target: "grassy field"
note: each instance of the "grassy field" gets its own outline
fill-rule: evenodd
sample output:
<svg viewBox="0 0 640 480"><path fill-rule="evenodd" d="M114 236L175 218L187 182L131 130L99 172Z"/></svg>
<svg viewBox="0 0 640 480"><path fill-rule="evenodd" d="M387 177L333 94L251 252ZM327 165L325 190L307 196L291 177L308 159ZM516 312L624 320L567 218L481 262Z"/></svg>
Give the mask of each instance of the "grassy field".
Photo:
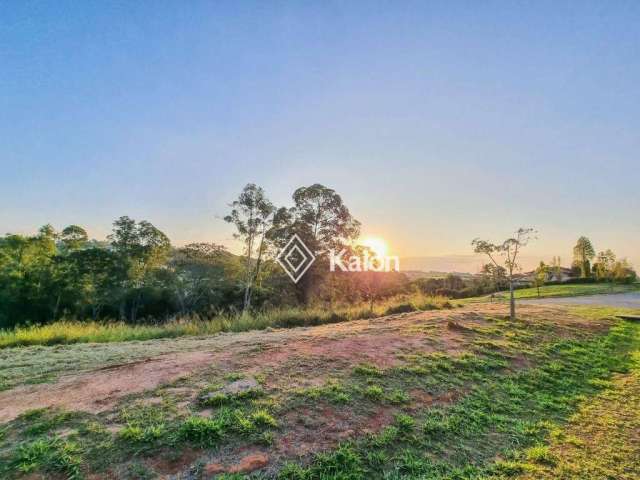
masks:
<svg viewBox="0 0 640 480"><path fill-rule="evenodd" d="M407 312L451 308L452 304L444 297L415 294L396 297L375 304L372 310L368 306L360 305L332 310L319 308L305 309L295 308L277 309L249 314L222 314L209 319L193 317L179 319L156 325L131 325L120 322L97 322L61 321L48 325L20 327L10 330L0 330L0 348L35 345L50 345L80 343L96 343L149 340L154 339L208 335L224 332L237 332L270 328L286 328L326 324Z"/></svg>
<svg viewBox="0 0 640 480"><path fill-rule="evenodd" d="M585 295L608 294L635 292L640 290L640 283L630 284L631 285L589 284L558 285L540 286L540 298L549 297L565 297ZM514 291L517 299L538 298L538 288L527 288ZM509 294L502 294L508 296Z"/></svg>
<svg viewBox="0 0 640 480"><path fill-rule="evenodd" d="M592 295L627 293L640 291L640 283L615 285L601 283L595 284L578 284L556 285L549 285L540 287L538 296L538 288L527 288L514 290L516 299L552 298ZM460 304L481 303L488 301L492 296L486 296L455 300ZM494 296L494 300L508 300L509 296L509 291L498 292Z"/></svg>
<svg viewBox="0 0 640 480"><path fill-rule="evenodd" d="M21 371L12 388L19 388L0 396L0 416L15 407L16 414L0 427L0 478L104 478L147 479L163 476L188 479L374 479L639 478L637 434L640 345L640 324L613 319L611 308L522 306L520 321L506 321L504 305L484 305L375 320L363 320L298 329L232 334L207 338L191 337L98 345L102 352L118 352L120 365L92 370L87 357L89 345L41 346L5 350L3 361ZM38 365L48 364L60 348L68 362L64 371L84 395L110 380L135 377L139 353L212 351L211 360L179 377L141 391L120 392L122 386L91 404L69 396L70 405L23 409L23 404L54 396L56 375L47 380L53 384L28 381L39 372L36 357L49 357ZM613 438L610 443L596 439Z"/></svg>

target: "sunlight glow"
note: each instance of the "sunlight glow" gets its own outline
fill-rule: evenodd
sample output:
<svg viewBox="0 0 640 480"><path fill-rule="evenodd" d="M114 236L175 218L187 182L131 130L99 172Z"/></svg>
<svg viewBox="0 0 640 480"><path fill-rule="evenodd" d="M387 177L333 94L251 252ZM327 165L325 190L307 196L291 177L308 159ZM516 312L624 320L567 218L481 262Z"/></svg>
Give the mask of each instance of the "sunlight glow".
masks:
<svg viewBox="0 0 640 480"><path fill-rule="evenodd" d="M366 237L359 241L359 244L369 248L379 257L383 257L386 256L388 250L388 246L385 240L381 238L377 237Z"/></svg>

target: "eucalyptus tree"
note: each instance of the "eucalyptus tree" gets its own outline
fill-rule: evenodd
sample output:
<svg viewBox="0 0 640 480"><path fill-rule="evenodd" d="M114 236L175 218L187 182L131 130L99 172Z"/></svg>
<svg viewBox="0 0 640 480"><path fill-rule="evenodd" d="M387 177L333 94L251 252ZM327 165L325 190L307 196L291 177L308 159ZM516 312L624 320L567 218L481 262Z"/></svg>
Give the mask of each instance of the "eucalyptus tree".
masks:
<svg viewBox="0 0 640 480"><path fill-rule="evenodd" d="M314 184L310 186L297 188L292 196L294 205L289 208L280 208L275 215L273 228L269 236L277 246L282 247L287 243L293 234L297 234L304 243L314 254L317 260L296 285L299 300L306 304L310 301L313 288L319 286L328 274L329 250L339 251L350 246L360 233L360 223L352 215L339 194L332 189L320 184Z"/></svg>
<svg viewBox="0 0 640 480"><path fill-rule="evenodd" d="M260 275L261 267L267 244L267 233L272 228L274 214L276 210L274 206L267 198L262 188L252 183L246 185L235 201L230 204L231 210L230 214L224 217L225 221L234 225L236 229L234 236L242 241L244 245L245 267L245 273L243 307L243 311L247 311L251 306L251 299L253 287Z"/></svg>

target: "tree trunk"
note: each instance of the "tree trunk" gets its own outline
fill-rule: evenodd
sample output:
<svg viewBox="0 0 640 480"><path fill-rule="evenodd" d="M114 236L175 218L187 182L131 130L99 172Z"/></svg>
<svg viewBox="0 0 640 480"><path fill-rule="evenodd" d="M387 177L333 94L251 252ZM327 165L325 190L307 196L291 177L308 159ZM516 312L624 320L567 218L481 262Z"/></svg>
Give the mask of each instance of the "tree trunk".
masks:
<svg viewBox="0 0 640 480"><path fill-rule="evenodd" d="M510 278L509 284L510 296L510 320L512 321L516 320L516 308L515 304L514 289L513 282Z"/></svg>

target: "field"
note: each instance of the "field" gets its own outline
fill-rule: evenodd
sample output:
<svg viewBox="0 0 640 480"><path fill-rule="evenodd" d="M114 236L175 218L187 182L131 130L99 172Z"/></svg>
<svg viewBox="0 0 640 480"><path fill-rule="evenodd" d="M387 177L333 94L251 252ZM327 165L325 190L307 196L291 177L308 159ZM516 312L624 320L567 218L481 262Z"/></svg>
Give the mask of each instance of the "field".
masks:
<svg viewBox="0 0 640 480"><path fill-rule="evenodd" d="M0 392L0 478L178 479L239 478L325 479L636 478L640 475L637 404L640 375L640 324L618 320L613 308L522 305L518 322L508 321L504 304L474 304L462 308L406 313L318 326L133 341L8 348L0 349L0 370L5 391Z"/></svg>
<svg viewBox="0 0 640 480"><path fill-rule="evenodd" d="M544 286L540 287L540 298L559 297L568 297L586 295L621 293L640 291L640 284L637 283L629 285L598 283L595 284L584 284L554 285ZM519 299L538 298L538 289L534 288L528 288L524 289L519 289L515 291L515 296ZM501 294L508 297L508 294Z"/></svg>

